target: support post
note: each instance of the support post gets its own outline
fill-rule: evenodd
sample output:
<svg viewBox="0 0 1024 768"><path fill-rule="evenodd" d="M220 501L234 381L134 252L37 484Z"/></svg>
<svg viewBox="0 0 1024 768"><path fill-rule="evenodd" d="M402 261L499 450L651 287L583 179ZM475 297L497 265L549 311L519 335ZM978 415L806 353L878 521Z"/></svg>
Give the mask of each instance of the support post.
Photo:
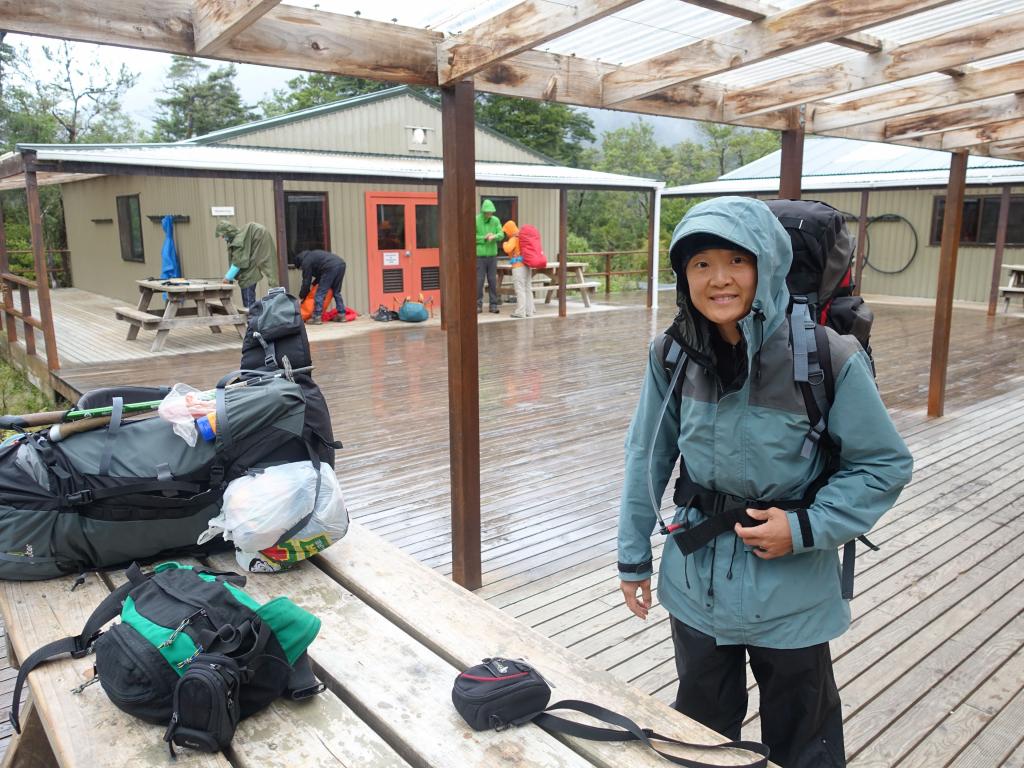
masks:
<svg viewBox="0 0 1024 768"><path fill-rule="evenodd" d="M464 81L450 87L442 87L442 123L443 179L440 204L441 226L440 256L445 308L449 399L453 581L470 590L481 587L479 374L475 260L475 199L474 89L471 81Z"/></svg>
<svg viewBox="0 0 1024 768"><path fill-rule="evenodd" d="M989 299L987 314L991 317L995 315L996 311L1003 257L1006 241L1010 203L1010 186L1003 186L1001 196L997 227L996 239Z"/></svg>
<svg viewBox="0 0 1024 768"><path fill-rule="evenodd" d="M867 239L869 190L865 189L861 194L860 206L854 275L854 295L861 295L861 284L866 248Z"/></svg>
<svg viewBox="0 0 1024 768"><path fill-rule="evenodd" d="M439 302L440 328L443 333L448 329L446 317L445 304L445 295L442 288ZM439 183L436 187L436 191L438 210L438 222L443 221L443 183ZM443 251L439 251L439 285L443 287L445 284L445 260L443 255Z"/></svg>
<svg viewBox="0 0 1024 768"><path fill-rule="evenodd" d="M801 183L804 142L804 129L802 118L797 127L782 132L780 174L780 183L779 198L784 199L801 199Z"/></svg>
<svg viewBox="0 0 1024 768"><path fill-rule="evenodd" d="M285 217L284 178L278 176L273 179L273 189L275 220L275 238L277 245L278 285L283 286L288 290L288 274L287 270L288 264Z"/></svg>
<svg viewBox="0 0 1024 768"><path fill-rule="evenodd" d="M562 186L559 190L559 255L558 282L559 290L558 311L559 317L563 318L567 316L566 291L567 278L568 208L568 190Z"/></svg>
<svg viewBox="0 0 1024 768"><path fill-rule="evenodd" d="M952 157L945 202L935 314L929 382L928 405L927 411L929 416L938 417L943 415L948 362L953 298L954 292L959 241L961 232L968 152L955 152Z"/></svg>
<svg viewBox="0 0 1024 768"><path fill-rule="evenodd" d="M660 222L660 215L661 191L659 187L650 191L649 214L649 228L648 269L647 282L648 286L647 295L647 308L657 308L657 294L659 270Z"/></svg>
<svg viewBox="0 0 1024 768"><path fill-rule="evenodd" d="M42 328L46 352L47 366L49 371L58 371L60 366L56 342L50 297L49 281L42 225L42 215L33 156L31 163L26 163L25 179L34 267L36 276L36 292L39 318ZM26 325L26 338L31 331Z"/></svg>
<svg viewBox="0 0 1024 768"><path fill-rule="evenodd" d="M2 316L2 325L7 328L7 337L9 342L16 340L16 333L12 317L7 310L11 308L10 292L6 281L0 278L0 292L2 292L3 311ZM9 272L9 259L7 247L2 196L0 198L0 274ZM15 331L15 337L11 336L12 331ZM0 33L1 41L4 33Z"/></svg>

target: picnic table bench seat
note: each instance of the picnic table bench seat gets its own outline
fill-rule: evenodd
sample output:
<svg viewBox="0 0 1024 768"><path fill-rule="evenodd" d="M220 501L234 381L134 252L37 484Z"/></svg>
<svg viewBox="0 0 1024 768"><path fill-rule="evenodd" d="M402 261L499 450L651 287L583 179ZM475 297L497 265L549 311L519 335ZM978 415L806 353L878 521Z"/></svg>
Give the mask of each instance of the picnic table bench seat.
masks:
<svg viewBox="0 0 1024 768"><path fill-rule="evenodd" d="M451 687L457 672L492 654L521 657L536 665L555 686L553 697L586 699L631 716L643 725L684 740L711 744L721 742L721 737L602 671L408 556L354 522L344 540L285 574L249 575L246 591L261 602L283 593L322 619L322 628L309 650L314 669L329 689L309 702L280 701L241 723L227 756L180 750L176 765L254 768L280 764L398 768L410 765L444 768L576 768L599 767L663 768L666 762L639 744L608 743L553 736L532 725L501 731L473 732L450 704ZM42 665L29 677L32 711L23 711L23 736L10 745L10 759L17 759L20 743L44 734L53 754L35 765L148 768L171 765L161 726L149 725L114 708L98 684L72 693L91 673L93 657L63 659ZM88 574L84 584L72 592L73 577L41 582L2 582L0 600L14 653L19 659L49 641L80 632L89 614L125 576ZM751 756L743 752L710 754L692 749L685 756L724 765L745 763ZM231 554L210 557L208 565L215 570L239 570Z"/></svg>

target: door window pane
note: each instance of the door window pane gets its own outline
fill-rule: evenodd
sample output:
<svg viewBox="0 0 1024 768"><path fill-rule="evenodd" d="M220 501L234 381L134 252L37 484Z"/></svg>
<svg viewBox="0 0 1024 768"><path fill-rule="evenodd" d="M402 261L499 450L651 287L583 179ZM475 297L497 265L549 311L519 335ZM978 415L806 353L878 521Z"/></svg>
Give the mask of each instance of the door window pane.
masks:
<svg viewBox="0 0 1024 768"><path fill-rule="evenodd" d="M510 220L514 220L518 224L520 223L518 219L518 197L505 197L481 196L480 201L481 206L484 199L490 199L495 206L496 210L495 215L502 224Z"/></svg>
<svg viewBox="0 0 1024 768"><path fill-rule="evenodd" d="M999 211L1002 197L993 196L984 198L981 220L979 242L995 244L997 234ZM1009 215L1007 226L1006 245L1018 245L1024 242L1024 197L1011 197Z"/></svg>
<svg viewBox="0 0 1024 768"><path fill-rule="evenodd" d="M327 197L326 193L285 192L285 220L287 253L290 262L297 253L308 250L330 250Z"/></svg>
<svg viewBox="0 0 1024 768"><path fill-rule="evenodd" d="M377 204L377 246L379 250L392 249L406 249L405 226L405 206L401 204Z"/></svg>
<svg viewBox="0 0 1024 768"><path fill-rule="evenodd" d="M439 230L438 207L435 203L426 205L416 205L416 248L421 249L428 249L439 248Z"/></svg>

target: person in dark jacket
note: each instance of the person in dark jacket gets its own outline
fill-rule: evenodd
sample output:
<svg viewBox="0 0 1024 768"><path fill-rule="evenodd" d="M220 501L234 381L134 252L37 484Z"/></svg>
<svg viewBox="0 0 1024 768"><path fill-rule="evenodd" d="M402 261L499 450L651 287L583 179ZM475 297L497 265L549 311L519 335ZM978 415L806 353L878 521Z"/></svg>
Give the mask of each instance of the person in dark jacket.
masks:
<svg viewBox="0 0 1024 768"><path fill-rule="evenodd" d="M342 285L346 269L346 265L343 259L335 254L322 250L309 250L301 252L295 256L293 262L302 272L302 279L299 295L300 300L305 299L314 281L317 285L314 303L314 310L310 320L314 324L321 324L328 289L333 292L333 298L338 314L332 320L338 322L345 322L345 306L342 294Z"/></svg>

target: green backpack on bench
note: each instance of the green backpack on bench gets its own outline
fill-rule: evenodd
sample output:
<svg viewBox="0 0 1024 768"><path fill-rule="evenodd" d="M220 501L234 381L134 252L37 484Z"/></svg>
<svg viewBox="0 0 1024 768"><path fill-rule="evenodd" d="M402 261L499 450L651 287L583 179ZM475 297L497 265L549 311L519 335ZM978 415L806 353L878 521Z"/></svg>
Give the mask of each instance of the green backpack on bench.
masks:
<svg viewBox="0 0 1024 768"><path fill-rule="evenodd" d="M51 642L33 653L21 664L9 719L19 733L18 710L22 686L33 668L46 660L69 652L76 659L96 650L95 675L87 684L98 679L111 701L126 713L155 724L167 725L166 742L213 752L228 746L238 721L263 709L282 695L299 700L321 693L323 686L313 675L305 650L319 632L320 620L283 596L261 605L242 590L246 577L232 573L209 572L167 561L146 574L134 563L126 572L129 581L108 595L89 618L81 635ZM119 615L121 621L103 632L102 626Z"/></svg>

